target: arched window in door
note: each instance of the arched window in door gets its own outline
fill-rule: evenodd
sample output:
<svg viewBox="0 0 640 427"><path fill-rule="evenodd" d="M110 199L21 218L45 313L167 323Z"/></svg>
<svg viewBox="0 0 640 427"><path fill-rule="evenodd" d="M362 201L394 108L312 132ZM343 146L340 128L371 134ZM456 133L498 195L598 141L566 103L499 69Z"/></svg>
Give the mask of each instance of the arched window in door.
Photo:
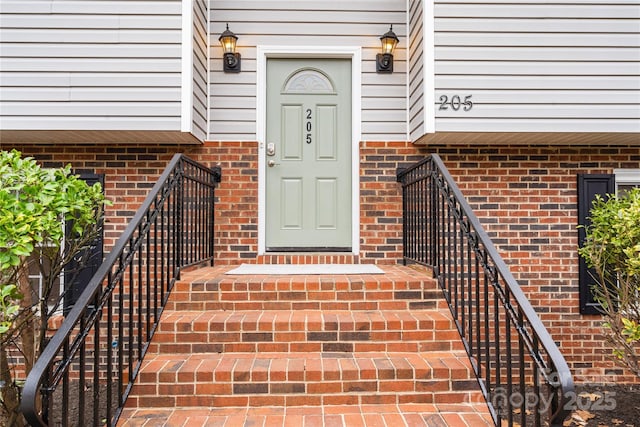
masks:
<svg viewBox="0 0 640 427"><path fill-rule="evenodd" d="M286 94L335 94L334 86L329 77L317 69L309 68L303 68L293 73L285 82L282 92Z"/></svg>

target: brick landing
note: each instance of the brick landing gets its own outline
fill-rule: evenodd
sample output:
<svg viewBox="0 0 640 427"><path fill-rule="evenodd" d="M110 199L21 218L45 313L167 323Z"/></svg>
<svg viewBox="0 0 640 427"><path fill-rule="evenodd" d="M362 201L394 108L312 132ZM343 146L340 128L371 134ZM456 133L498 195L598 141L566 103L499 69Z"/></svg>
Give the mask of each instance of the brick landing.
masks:
<svg viewBox="0 0 640 427"><path fill-rule="evenodd" d="M174 290L120 421L119 426L436 426L480 426L492 423L449 313L433 280L425 272L403 266L381 266L385 275L325 276L240 276L224 275L233 267L222 266L198 269L184 274Z"/></svg>

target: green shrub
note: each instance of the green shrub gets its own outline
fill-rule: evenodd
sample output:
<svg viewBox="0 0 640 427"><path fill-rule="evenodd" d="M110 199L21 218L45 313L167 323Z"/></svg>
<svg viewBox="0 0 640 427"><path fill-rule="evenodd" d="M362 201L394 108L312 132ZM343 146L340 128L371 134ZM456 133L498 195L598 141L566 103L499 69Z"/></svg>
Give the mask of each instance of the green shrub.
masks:
<svg viewBox="0 0 640 427"><path fill-rule="evenodd" d="M11 356L20 353L24 371L28 374L33 364L44 348L47 330L47 320L59 307L49 307L50 296L64 267L79 254L85 251L97 237L100 229L105 201L100 184L89 186L86 182L71 173L71 166L55 169L42 169L33 158L23 158L18 151L0 151L0 425L22 426L24 422L18 411L21 378L16 378ZM43 278L43 290L32 289L28 276L30 257ZM65 230L65 224L71 224L71 230ZM58 305L63 301L59 298L54 305ZM39 256L31 257L35 252Z"/></svg>
<svg viewBox="0 0 640 427"><path fill-rule="evenodd" d="M640 188L635 188L619 196L611 195L606 199L598 196L593 204L590 217L591 225L586 228L586 238L579 253L597 273L594 293L601 307L604 317L605 338L612 347L613 354L620 363L628 368L636 375L640 377Z"/></svg>

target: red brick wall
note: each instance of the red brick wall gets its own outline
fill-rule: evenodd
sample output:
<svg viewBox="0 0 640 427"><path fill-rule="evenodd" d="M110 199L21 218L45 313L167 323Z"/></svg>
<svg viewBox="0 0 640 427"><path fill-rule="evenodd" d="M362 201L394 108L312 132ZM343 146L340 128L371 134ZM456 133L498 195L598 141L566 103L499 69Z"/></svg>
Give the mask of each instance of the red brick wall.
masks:
<svg viewBox="0 0 640 427"><path fill-rule="evenodd" d="M105 229L105 243L107 251L124 229L175 152L184 152L192 158L209 166L221 165L223 173L222 181L216 192L216 262L235 264L255 259L258 251L258 151L256 142L226 142L208 142L202 146L132 145L66 145L62 146L44 145L27 145L15 148L37 159L46 167L59 167L70 162L75 171L105 174L105 194L114 204L108 208ZM422 156L415 153L421 150L405 142L364 142L361 146L361 245L360 262L395 263L401 262L402 252L401 196L394 176L398 164L416 160ZM14 148L3 143L2 149Z"/></svg>
<svg viewBox="0 0 640 427"><path fill-rule="evenodd" d="M612 173L614 168L640 168L640 147L625 146L619 147L518 147L430 146L427 151L439 153L478 216L528 297L554 339L560 342L561 351L568 361L577 380L592 382L629 382L637 380L614 365L609 358L610 350L606 349L602 340L599 316L584 316L579 313L577 236L577 175L587 173Z"/></svg>
<svg viewBox="0 0 640 427"><path fill-rule="evenodd" d="M195 147L187 152L190 157L209 166L220 165L222 169L222 180L216 191L216 215L215 219L216 235L216 262L235 264L257 257L258 242L258 144L254 142L209 142L199 149Z"/></svg>
<svg viewBox="0 0 640 427"><path fill-rule="evenodd" d="M402 259L401 198L395 178L396 167L415 161L430 152L439 153L472 205L503 256L569 362L577 380L599 382L636 380L611 362L601 337L598 316L580 316L578 309L577 203L577 173L610 173L616 168L640 168L640 148L631 146L615 147L526 147L512 146L480 147L469 145L417 147L407 142L362 142L360 151L361 262L396 263ZM222 182L217 190L216 235L216 255L218 263L237 263L255 259L257 253L258 159L257 142L209 142L201 146L101 146L77 145L61 146L33 145L18 147L24 154L33 155L48 167L71 163L76 170L105 174L107 197L115 203L107 212L106 238L107 250L124 228L174 152L184 152L194 159L211 166L221 164L223 172ZM12 148L3 143L1 149Z"/></svg>
<svg viewBox="0 0 640 427"><path fill-rule="evenodd" d="M423 149L404 142L362 142L360 152L360 204L360 222L361 257L365 260L374 260L378 263L397 263L402 261L402 197L399 185L396 181L396 170L399 164L412 163L424 157L427 152Z"/></svg>

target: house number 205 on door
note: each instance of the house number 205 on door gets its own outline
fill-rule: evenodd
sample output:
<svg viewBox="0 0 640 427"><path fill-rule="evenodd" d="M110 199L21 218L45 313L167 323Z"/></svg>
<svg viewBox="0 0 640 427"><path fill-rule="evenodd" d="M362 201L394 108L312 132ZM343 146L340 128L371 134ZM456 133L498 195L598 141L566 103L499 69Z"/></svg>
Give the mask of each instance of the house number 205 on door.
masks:
<svg viewBox="0 0 640 427"><path fill-rule="evenodd" d="M312 132L311 134L312 128L312 110L307 108L306 113L306 143L311 145L312 141Z"/></svg>

